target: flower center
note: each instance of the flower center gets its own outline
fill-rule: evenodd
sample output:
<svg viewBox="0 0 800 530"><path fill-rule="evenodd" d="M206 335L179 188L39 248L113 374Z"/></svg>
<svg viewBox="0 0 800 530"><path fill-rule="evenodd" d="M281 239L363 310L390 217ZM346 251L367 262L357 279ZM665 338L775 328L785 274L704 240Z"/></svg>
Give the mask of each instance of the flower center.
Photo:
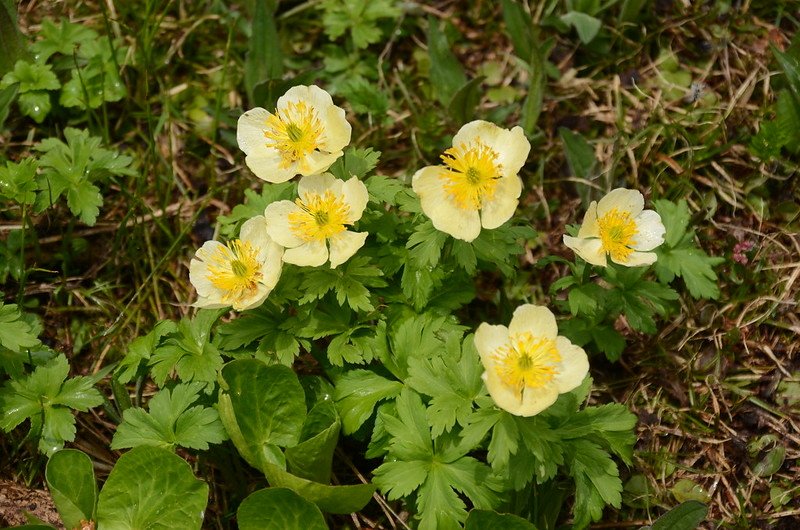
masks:
<svg viewBox="0 0 800 530"><path fill-rule="evenodd" d="M609 254L615 262L622 263L626 262L629 255L634 251L631 247L634 243L633 238L638 232L636 224L627 211L620 212L614 207L602 217L598 219L599 231L602 244L603 250Z"/></svg>
<svg viewBox="0 0 800 530"><path fill-rule="evenodd" d="M266 122L267 128L264 132L267 142L267 146L275 149L280 153L281 159L280 167L286 169L293 163L300 161L301 166L306 167L305 157L311 153L320 146L323 128L315 110L302 101L298 102L289 102L285 108L276 111L275 115L270 115Z"/></svg>
<svg viewBox="0 0 800 530"><path fill-rule="evenodd" d="M226 246L219 246L210 259L208 268L209 274L209 281L217 288L223 291L222 301L227 303L241 300L248 294L255 290L262 277L261 268L257 260L257 250L249 243L237 239L228 242Z"/></svg>
<svg viewBox="0 0 800 530"><path fill-rule="evenodd" d="M502 382L508 387L514 390L521 400L525 388L534 389L540 388L551 382L559 372L558 368L561 358L553 339L534 337L529 331L511 336L508 344L494 351L493 357L497 363L495 369Z"/></svg>
<svg viewBox="0 0 800 530"><path fill-rule="evenodd" d="M459 208L466 210L476 210L481 208L483 204L493 198L501 174L502 166L496 163L498 153L479 141L472 145L463 144L447 149L441 157L446 167L439 177L445 181L444 189Z"/></svg>
<svg viewBox="0 0 800 530"><path fill-rule="evenodd" d="M296 199L295 203L300 207L300 211L291 212L288 217L290 228L295 235L305 241L324 240L346 230L345 225L351 224L350 219L350 206L344 202L342 197L335 195L331 190L326 190L324 194L312 193L306 193L303 198Z"/></svg>

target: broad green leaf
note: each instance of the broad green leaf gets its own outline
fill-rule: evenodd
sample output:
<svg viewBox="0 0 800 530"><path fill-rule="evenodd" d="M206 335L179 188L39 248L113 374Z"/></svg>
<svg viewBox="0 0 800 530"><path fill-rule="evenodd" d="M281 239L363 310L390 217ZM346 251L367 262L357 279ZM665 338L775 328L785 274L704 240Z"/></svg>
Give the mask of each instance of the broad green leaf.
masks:
<svg viewBox="0 0 800 530"><path fill-rule="evenodd" d="M13 68L15 63L19 60L29 59L29 55L26 48L26 40L18 29L15 2L7 1L0 1L0 78ZM0 120L0 125L2 125L2 120Z"/></svg>
<svg viewBox="0 0 800 530"><path fill-rule="evenodd" d="M317 506L289 489L272 487L259 490L249 495L240 505L237 511L237 522L239 530L328 530L325 519Z"/></svg>
<svg viewBox="0 0 800 530"><path fill-rule="evenodd" d="M446 34L439 28L439 21L431 17L428 21L427 43L430 60L430 82L438 98L443 105L447 105L451 102L458 91L467 84L467 79L462 66L451 50L451 45L448 41Z"/></svg>
<svg viewBox="0 0 800 530"><path fill-rule="evenodd" d="M561 127L558 132L563 144L567 161L573 174L577 177L583 179L589 179L593 178L595 169L597 163L592 146L580 134Z"/></svg>
<svg viewBox="0 0 800 530"><path fill-rule="evenodd" d="M448 105L448 114L458 123L465 123L475 118L475 109L480 101L482 93L481 86L486 76L477 76L464 84L455 92Z"/></svg>
<svg viewBox="0 0 800 530"><path fill-rule="evenodd" d="M355 512L360 510L368 503L377 487L371 484L365 484L334 486L317 483L293 475L273 464L264 463L264 472L271 486L281 488L287 488L295 492L304 498L316 504L322 511L337 514L346 514Z"/></svg>
<svg viewBox="0 0 800 530"><path fill-rule="evenodd" d="M707 503L711 501L711 496L706 489L699 484L690 479L681 479L676 482L670 490L676 500L681 503L689 501L694 501L703 503Z"/></svg>
<svg viewBox="0 0 800 530"><path fill-rule="evenodd" d="M254 0L255 6L248 51L245 57L245 84L249 100L253 102L254 88L261 82L272 79L279 79L283 72L283 58L275 18L276 0Z"/></svg>
<svg viewBox="0 0 800 530"><path fill-rule="evenodd" d="M521 3L511 0L502 0L503 19L505 23L506 29L511 39L516 55L526 61L528 61L533 47L532 24L531 16L526 12Z"/></svg>
<svg viewBox="0 0 800 530"><path fill-rule="evenodd" d="M338 441L341 424L335 407L331 401L323 401L310 410L302 430L300 443L286 449L285 454L288 468L290 472L302 478L325 484L330 482L331 469L334 451Z"/></svg>
<svg viewBox="0 0 800 530"><path fill-rule="evenodd" d="M263 471L266 462L276 462L275 446L290 447L298 443L306 416L305 395L296 375L290 368L280 365L268 366L254 359L244 359L230 362L222 369L223 388L219 398L220 416L229 436L244 459L253 466Z"/></svg>
<svg viewBox="0 0 800 530"><path fill-rule="evenodd" d="M595 38L601 27L601 21L593 16L577 11L571 11L559 17L561 21L574 27L577 31L580 39L583 44L589 44Z"/></svg>
<svg viewBox="0 0 800 530"><path fill-rule="evenodd" d="M0 130L1 130L9 114L11 107L11 105L18 92L18 85L12 85L0 90Z"/></svg>
<svg viewBox="0 0 800 530"><path fill-rule="evenodd" d="M518 516L511 514L501 514L494 511L474 509L470 511L465 523L464 530L536 530L536 527L528 521Z"/></svg>
<svg viewBox="0 0 800 530"><path fill-rule="evenodd" d="M165 449L153 447L137 447L120 457L100 492L97 505L97 525L104 530L187 530L200 529L203 521L203 515L207 504L209 487L203 481L196 479L189 464L180 457Z"/></svg>
<svg viewBox="0 0 800 530"><path fill-rule="evenodd" d="M691 500L683 503L675 507L655 521L651 527L651 530L695 530L701 522L705 520L709 508L701 502Z"/></svg>
<svg viewBox="0 0 800 530"><path fill-rule="evenodd" d="M345 434L350 434L354 432L371 416L376 405L379 401L397 396L403 387L402 383L387 379L371 371L358 369L348 371L336 381L334 396L342 421Z"/></svg>
<svg viewBox="0 0 800 530"><path fill-rule="evenodd" d="M47 462L45 474L49 490L63 522L67 528L78 528L81 520L94 520L98 492L91 459L83 452L72 449L64 449L54 453Z"/></svg>

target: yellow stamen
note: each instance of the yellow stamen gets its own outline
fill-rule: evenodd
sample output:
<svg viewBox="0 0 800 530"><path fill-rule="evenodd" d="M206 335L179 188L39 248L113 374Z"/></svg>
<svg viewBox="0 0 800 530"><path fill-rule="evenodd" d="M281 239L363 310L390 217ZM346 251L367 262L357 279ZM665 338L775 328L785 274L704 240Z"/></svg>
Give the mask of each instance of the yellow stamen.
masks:
<svg viewBox="0 0 800 530"><path fill-rule="evenodd" d="M323 240L346 230L345 225L351 224L349 220L350 216L350 208L341 196L337 196L331 190L326 190L324 194L312 193L307 193L301 198L296 199L295 203L299 206L301 211L291 212L288 217L290 228L295 235L304 241Z"/></svg>
<svg viewBox="0 0 800 530"><path fill-rule="evenodd" d="M558 373L558 364L562 361L553 339L535 337L528 332L510 336L510 343L494 351L493 358L497 363L495 369L497 374L503 383L514 391L521 401L525 389L535 389L540 388L551 382Z"/></svg>
<svg viewBox="0 0 800 530"><path fill-rule="evenodd" d="M286 107L269 116L266 123L267 129L263 132L267 140L267 146L275 149L280 152L281 160L280 167L285 169L298 161L303 169L308 169L308 164L305 158L320 146L324 130L323 126L315 110L303 101L289 102Z"/></svg>
<svg viewBox="0 0 800 530"><path fill-rule="evenodd" d="M610 255L615 262L624 263L628 261L628 257L633 251L634 237L638 232L635 221L631 218L630 213L626 211L621 212L614 208L598 219L599 231L603 250Z"/></svg>
<svg viewBox="0 0 800 530"><path fill-rule="evenodd" d="M477 210L494 197L497 185L501 176L502 166L495 162L498 156L497 152L479 141L472 145L463 144L447 149L441 158L446 167L439 178L445 180L444 188L458 207L465 210Z"/></svg>
<svg viewBox="0 0 800 530"><path fill-rule="evenodd" d="M257 284L263 277L260 265L257 260L257 250L249 243L237 239L228 242L226 246L218 246L217 249L208 261L209 281L217 288L223 291L222 302L227 303L238 302L257 289Z"/></svg>

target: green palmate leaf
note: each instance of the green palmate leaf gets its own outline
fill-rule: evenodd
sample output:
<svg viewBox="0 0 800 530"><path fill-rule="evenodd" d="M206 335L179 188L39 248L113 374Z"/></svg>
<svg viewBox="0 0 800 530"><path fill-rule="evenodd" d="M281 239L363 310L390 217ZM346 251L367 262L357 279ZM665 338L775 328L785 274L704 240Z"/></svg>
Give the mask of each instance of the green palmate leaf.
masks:
<svg viewBox="0 0 800 530"><path fill-rule="evenodd" d="M66 18L61 18L58 27L51 19L44 19L38 36L40 40L31 45L31 49L35 55L38 62L45 63L53 54L58 53L72 57L76 51L80 51L84 44L91 43L99 38L98 33L82 24L69 22Z"/></svg>
<svg viewBox="0 0 800 530"><path fill-rule="evenodd" d="M95 507L97 500L97 486L91 460L85 453L72 449L63 449L53 454L48 461L45 474L48 487L63 523L68 528L78 528L82 520L95 520Z"/></svg>
<svg viewBox="0 0 800 530"><path fill-rule="evenodd" d="M377 85L358 75L346 80L341 87L341 97L349 103L355 113L372 115L378 122L387 120L387 113L390 104L388 96Z"/></svg>
<svg viewBox="0 0 800 530"><path fill-rule="evenodd" d="M406 380L408 373L408 359L413 356L421 359L436 357L444 349L446 337L451 334L462 335L465 329L455 323L452 317L441 316L432 312L420 314L410 314L394 322L389 329L389 341L390 349L382 354L381 359L386 367L399 379Z"/></svg>
<svg viewBox="0 0 800 530"><path fill-rule="evenodd" d="M3 413L0 417L0 428L8 432L26 419L31 419L31 432L40 436L39 450L48 455L63 447L64 442L74 440L75 432L75 419L69 409L84 411L103 403L102 395L94 388L95 378L82 376L68 379L69 366L65 357L60 355L45 365L37 367L31 375L26 378L9 381L0 391L0 409Z"/></svg>
<svg viewBox="0 0 800 530"><path fill-rule="evenodd" d="M97 39L83 44L80 49L80 56L84 59L77 67L71 71L71 79L64 85L58 102L65 107L77 107L83 109L92 109L100 107L104 102L119 101L128 93L119 75L118 65L124 60L127 53L126 48L118 43L113 46L108 39Z"/></svg>
<svg viewBox="0 0 800 530"><path fill-rule="evenodd" d="M271 486L282 488L287 488L297 493L304 498L316 504L322 511L337 514L344 514L351 513L361 510L370 500L376 489L373 484L364 484L335 486L318 483L295 476L273 464L267 463L264 466L264 472Z"/></svg>
<svg viewBox="0 0 800 530"><path fill-rule="evenodd" d="M19 92L22 94L37 91L57 90L62 87L50 65L19 60L16 63L13 70L4 75L0 83L0 88L5 88L15 83L19 84Z"/></svg>
<svg viewBox="0 0 800 530"><path fill-rule="evenodd" d="M456 492L461 492L469 498L477 508L492 508L498 501L494 491L499 486L492 477L490 468L472 457L464 456L468 449L452 445L449 440L442 440L441 444L433 444L427 422L425 408L419 395L406 387L397 399L396 415L381 411L381 420L390 438L388 459L374 471L375 482L390 499L398 499L417 491L416 502L421 529L456 528L466 519L466 505Z"/></svg>
<svg viewBox="0 0 800 530"><path fill-rule="evenodd" d="M148 361L160 342L163 336L177 332L177 326L175 322L170 320L162 320L157 323L150 332L143 336L135 339L130 343L123 359L117 366L116 371L116 377L122 383L127 383L134 379L143 361Z"/></svg>
<svg viewBox="0 0 800 530"><path fill-rule="evenodd" d="M619 456L626 464L631 465L633 448L636 438L634 431L637 419L625 406L618 404L607 404L602 406L588 407L570 416L566 422L559 425L557 431L560 439L566 439L589 438L598 442L601 446Z"/></svg>
<svg viewBox="0 0 800 530"><path fill-rule="evenodd" d="M462 66L451 50L451 46L445 33L440 29L438 20L431 18L428 21L427 43L430 60L430 81L436 95L443 105L448 105L459 90L467 84L467 78Z"/></svg>
<svg viewBox="0 0 800 530"><path fill-rule="evenodd" d="M690 215L687 202L683 200L677 203L664 200L658 200L653 202L666 228L665 244L656 249L658 257L655 267L656 274L661 282L665 283L670 282L677 276L682 277L691 295L695 298L718 298L720 293L717 283L717 277L713 267L723 262L723 258L710 257L694 243L695 234L694 230L688 228L690 221Z"/></svg>
<svg viewBox="0 0 800 530"><path fill-rule="evenodd" d="M574 510L574 527L579 528L584 528L592 521L596 521L601 518L603 509L607 503L619 509L621 502L622 485L617 467L607 452L601 449L597 444L585 439L575 439L564 444L567 464L576 485L576 492Z"/></svg>
<svg viewBox="0 0 800 530"><path fill-rule="evenodd" d="M446 234L435 229L429 220L417 225L408 240L405 247L409 249L409 256L417 267L421 268L426 267L434 267L438 264L443 246L447 238Z"/></svg>
<svg viewBox="0 0 800 530"><path fill-rule="evenodd" d="M399 192L407 188L400 180L381 175L374 175L366 179L365 183L369 192L371 202L395 204L395 198Z"/></svg>
<svg viewBox="0 0 800 530"><path fill-rule="evenodd" d="M323 516L318 507L291 490L284 488L265 488L252 493L241 503L237 511L237 522L240 530L325 530L329 529Z"/></svg>
<svg viewBox="0 0 800 530"><path fill-rule="evenodd" d="M345 434L350 434L358 430L365 421L371 416L376 405L379 401L396 397L404 386L401 382L389 380L368 370L358 370L346 371L336 382L334 396L342 421Z"/></svg>
<svg viewBox="0 0 800 530"><path fill-rule="evenodd" d="M376 167L381 155L381 151L376 151L371 148L366 148L348 147L345 151L344 156L339 158L328 170L338 178L346 181L353 177L362 179ZM374 175L371 179L378 177ZM375 192L370 190L371 194ZM370 179L366 182L369 183Z"/></svg>
<svg viewBox="0 0 800 530"><path fill-rule="evenodd" d="M192 530L201 528L208 497L208 485L195 478L191 468L183 459L167 450L155 447L137 447L119 458L100 492L97 505L97 526L106 530L137 530L146 528L156 530L179 529Z"/></svg>
<svg viewBox="0 0 800 530"><path fill-rule="evenodd" d="M149 412L145 412L143 408L130 408L124 411L124 420L117 428L112 441L111 449L119 449L147 445L157 446L172 449L176 446L205 450L209 443L219 443L226 438L225 432L216 410L202 405L190 406L198 400L201 391L205 385L198 382L177 385L171 390L165 389L156 394L149 402Z"/></svg>
<svg viewBox="0 0 800 530"><path fill-rule="evenodd" d="M375 308L370 300L370 293L368 287L384 287L387 283L380 277L384 274L378 267L371 265L369 257L363 256L356 256L348 261L345 266L335 269L316 268L308 272L303 280L301 288L305 294L299 301L304 303L323 298L330 291L334 291L337 302L343 306L345 302L355 311L371 311Z"/></svg>
<svg viewBox="0 0 800 530"><path fill-rule="evenodd" d="M480 395L483 383L481 379L482 367L471 334L464 339L463 352L460 338L456 333L448 336L443 355L430 358L409 358L409 377L406 383L416 391L432 397L426 412L433 437L438 437L445 431L449 432L457 422L463 427L467 425L469 417L473 411L474 400Z"/></svg>
<svg viewBox="0 0 800 530"><path fill-rule="evenodd" d="M239 204L234 207L229 215L220 215L217 220L222 235L229 238L234 238L238 234L239 224L253 217L263 214L267 205L280 200L291 200L296 194L296 183L292 182L285 182L263 187L260 194L251 189L245 190L245 200L243 204Z"/></svg>
<svg viewBox="0 0 800 530"><path fill-rule="evenodd" d="M379 20L387 18L396 18L401 13L392 0L323 0L322 6L324 10L323 21L325 32L331 39L336 39L349 31L353 44L357 48L364 48L380 40L382 33L378 25Z"/></svg>
<svg viewBox="0 0 800 530"><path fill-rule="evenodd" d="M18 163L7 161L5 167L0 166L0 196L14 201L20 204L30 205L35 201L37 188L35 176L38 168L38 163L36 159L31 157L25 159Z"/></svg>
<svg viewBox="0 0 800 530"><path fill-rule="evenodd" d="M32 325L26 320L16 304L5 304L0 299L0 346L4 347L11 351L18 352L24 349L36 347L40 344L36 331Z"/></svg>
<svg viewBox="0 0 800 530"><path fill-rule="evenodd" d="M153 379L159 386L163 386L173 369L182 381L199 381L211 384L216 381L218 371L223 366L223 360L217 347L211 343L210 336L212 327L221 314L222 310L200 310L193 319L183 318L178 325L176 331L168 335L161 346L157 347L149 362Z"/></svg>
<svg viewBox="0 0 800 530"><path fill-rule="evenodd" d="M335 406L332 401L322 401L310 410L303 427L298 445L286 449L285 453L288 469L295 475L316 482L326 484L330 482L331 469L333 454L337 444L341 425Z"/></svg>
<svg viewBox="0 0 800 530"><path fill-rule="evenodd" d="M471 510L465 522L464 530L536 530L536 527L528 521L518 516L511 514L500 514L494 511L486 510Z"/></svg>
<svg viewBox="0 0 800 530"><path fill-rule="evenodd" d="M252 358L229 362L222 370L223 390L219 397L219 413L226 431L241 455L250 465L263 471L268 462L283 464L283 455L276 447L291 447L298 443L306 415L304 391L295 374L290 368L281 365L269 366Z"/></svg>
<svg viewBox="0 0 800 530"><path fill-rule="evenodd" d="M279 79L283 72L283 61L278 33L274 15L276 7L276 0L256 0L248 51L245 58L245 84L249 99L252 103L255 86L264 81L271 79Z"/></svg>
<svg viewBox="0 0 800 530"><path fill-rule="evenodd" d="M115 152L101 148L101 138L89 136L89 132L67 127L64 131L66 143L54 138L45 139L34 148L43 153L38 163L42 169L38 186L40 190L36 203L36 210L40 212L55 203L62 194L67 193L68 203L73 214L79 216L89 225L93 225L96 220L98 209L102 202L98 189L93 183L117 175L135 175L134 170L129 167L132 161L130 157L122 156Z"/></svg>
<svg viewBox="0 0 800 530"><path fill-rule="evenodd" d="M502 274L509 277L513 275L517 268L517 257L525 251L523 242L536 236L536 231L529 226L515 226L508 223L494 230L482 230L479 236L472 243L477 259L488 264L494 269L499 269Z"/></svg>

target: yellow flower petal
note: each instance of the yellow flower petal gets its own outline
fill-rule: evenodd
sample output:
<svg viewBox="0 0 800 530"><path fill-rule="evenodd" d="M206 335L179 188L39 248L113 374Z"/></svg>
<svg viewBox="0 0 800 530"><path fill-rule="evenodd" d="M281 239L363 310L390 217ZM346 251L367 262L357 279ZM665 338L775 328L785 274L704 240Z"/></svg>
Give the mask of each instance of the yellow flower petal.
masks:
<svg viewBox="0 0 800 530"><path fill-rule="evenodd" d="M279 99L274 114L258 107L247 111L239 119L237 129L237 140L241 149L246 153L246 163L258 177L269 182L285 182L297 174L306 175L316 174L326 170L342 153L342 149L350 142L351 128L345 117L344 110L334 105L329 93L315 86L297 86L291 88Z"/></svg>
<svg viewBox="0 0 800 530"><path fill-rule="evenodd" d="M559 394L575 388L588 373L588 361L584 351L557 334L557 328L554 315L545 306L523 305L516 309L509 327L480 324L475 335L475 345L485 369L482 376L490 394L497 406L515 415L530 416L537 414L555 402Z"/></svg>
<svg viewBox="0 0 800 530"><path fill-rule="evenodd" d="M579 256L589 263L600 266L606 266L608 257L615 263L627 266L639 266L653 263L656 259L656 254L639 251L654 249L664 241L665 229L658 214L651 210L643 210L644 199L640 191L618 188L611 191L598 202L592 202L587 210L577 237L563 236L563 242Z"/></svg>
<svg viewBox="0 0 800 530"><path fill-rule="evenodd" d="M479 235L481 228L493 229L502 225L513 216L521 192L522 182L517 174L527 158L531 147L520 127L508 130L486 121L477 120L465 124L454 137L452 147L446 150L441 157L443 165L426 167L416 172L412 180L412 187L419 197L423 211L432 221L437 229L459 239L472 242Z"/></svg>
<svg viewBox="0 0 800 530"><path fill-rule="evenodd" d="M196 253L195 257L190 263L190 280L199 294L195 306L208 308L232 306L236 310L245 310L261 304L275 286L280 276L283 249L269 238L266 232L265 220L263 216L257 216L244 224L239 238L231 240L226 245L213 241L206 242Z"/></svg>
<svg viewBox="0 0 800 530"><path fill-rule="evenodd" d="M359 233L346 231L333 237L328 240L329 245L330 263L331 268L335 268L339 265L345 262L351 257L363 246L368 235L367 233Z"/></svg>
<svg viewBox="0 0 800 530"><path fill-rule="evenodd" d="M477 238L481 230L481 222L478 210L463 210L450 200L448 195L441 182L440 176L443 170L440 166L429 166L417 171L412 178L412 188L419 197L423 212L430 218L435 228L440 231L448 234L455 238L470 242Z"/></svg>
<svg viewBox="0 0 800 530"><path fill-rule="evenodd" d="M368 201L368 191L365 185L354 177L345 182L327 173L319 175L312 175L301 178L298 184L298 198L293 201L278 201L267 206L265 210L267 230L272 238L287 249L283 258L285 262L303 266L320 266L330 258L332 268L346 261L362 246L368 234L351 232L347 229L360 219Z"/></svg>

